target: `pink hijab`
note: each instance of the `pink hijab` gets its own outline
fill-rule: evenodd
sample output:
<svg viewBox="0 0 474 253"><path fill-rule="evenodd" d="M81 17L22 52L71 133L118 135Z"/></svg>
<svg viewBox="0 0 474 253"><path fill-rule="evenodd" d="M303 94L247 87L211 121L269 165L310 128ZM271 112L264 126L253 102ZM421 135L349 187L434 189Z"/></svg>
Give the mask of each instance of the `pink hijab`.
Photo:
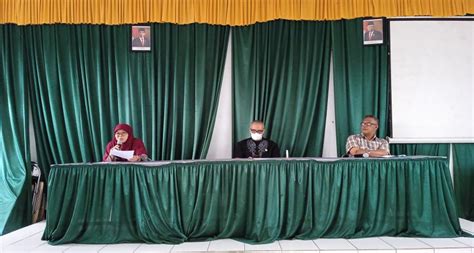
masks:
<svg viewBox="0 0 474 253"><path fill-rule="evenodd" d="M128 138L126 142L121 144L121 150L135 150L134 155L138 155L139 156L144 154L147 155L147 152L143 142L139 139L134 137L133 134L133 130L131 126L127 124L122 123L115 126L114 130L114 134L111 141L107 144L105 153L103 159L103 161L107 161L106 160L109 155L111 149L116 145L117 145L117 141L115 137L115 133L120 130L122 130L128 133ZM127 161L125 160L117 157L117 161Z"/></svg>

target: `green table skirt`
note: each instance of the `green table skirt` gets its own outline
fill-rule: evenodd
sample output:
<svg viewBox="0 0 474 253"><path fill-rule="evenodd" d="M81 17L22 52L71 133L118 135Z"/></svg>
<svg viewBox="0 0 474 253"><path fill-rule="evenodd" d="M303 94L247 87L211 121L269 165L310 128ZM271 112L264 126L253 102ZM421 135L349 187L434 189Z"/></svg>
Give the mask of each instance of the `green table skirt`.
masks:
<svg viewBox="0 0 474 253"><path fill-rule="evenodd" d="M435 157L408 157L385 159L299 159L204 161L157 163L110 163L54 165L50 173L48 187L47 222L43 237L51 244L78 243L109 243L136 242L177 244L182 242L231 238L250 243L267 243L280 239L351 238L381 236L453 237L462 235L457 214L447 159Z"/></svg>

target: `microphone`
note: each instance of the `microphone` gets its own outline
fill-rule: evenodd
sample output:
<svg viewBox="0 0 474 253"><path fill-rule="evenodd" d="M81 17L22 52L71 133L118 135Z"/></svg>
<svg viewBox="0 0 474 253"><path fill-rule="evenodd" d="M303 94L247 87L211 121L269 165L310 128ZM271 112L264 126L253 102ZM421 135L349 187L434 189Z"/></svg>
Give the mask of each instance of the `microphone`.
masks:
<svg viewBox="0 0 474 253"><path fill-rule="evenodd" d="M142 154L141 156L140 154L140 161L151 161L151 160L146 154Z"/></svg>
<svg viewBox="0 0 474 253"><path fill-rule="evenodd" d="M118 150L121 150L122 141L120 140L118 140L117 143L118 147L119 146Z"/></svg>

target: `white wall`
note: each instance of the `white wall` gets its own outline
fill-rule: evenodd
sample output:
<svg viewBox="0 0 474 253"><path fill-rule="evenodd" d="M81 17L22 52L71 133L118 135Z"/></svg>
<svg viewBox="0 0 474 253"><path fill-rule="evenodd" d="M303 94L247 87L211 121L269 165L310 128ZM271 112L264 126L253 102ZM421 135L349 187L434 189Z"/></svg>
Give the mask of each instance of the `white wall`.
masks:
<svg viewBox="0 0 474 253"><path fill-rule="evenodd" d="M213 133L207 156L207 159L229 159L232 155L232 80L231 76L232 70L232 39L230 34L226 57L222 83L218 107Z"/></svg>
<svg viewBox="0 0 474 253"><path fill-rule="evenodd" d="M32 112L31 104L30 102L29 113L29 133L30 149L31 161L33 161L37 162L38 161L37 157L36 142L36 138L35 136L33 123Z"/></svg>
<svg viewBox="0 0 474 253"><path fill-rule="evenodd" d="M323 152L322 157L337 157L337 148L336 135L335 112L334 86L333 63L333 54L331 54L329 81L328 97L327 112L325 128L325 132L323 148Z"/></svg>

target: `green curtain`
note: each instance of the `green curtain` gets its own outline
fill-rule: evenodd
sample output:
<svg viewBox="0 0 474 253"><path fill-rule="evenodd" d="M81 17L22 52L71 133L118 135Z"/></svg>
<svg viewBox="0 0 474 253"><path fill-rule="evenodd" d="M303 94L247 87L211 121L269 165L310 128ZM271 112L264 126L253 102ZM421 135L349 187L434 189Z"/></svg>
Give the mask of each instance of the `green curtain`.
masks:
<svg viewBox="0 0 474 253"><path fill-rule="evenodd" d="M449 157L449 144L390 144L391 154L396 155L405 155L412 156L416 155L439 156Z"/></svg>
<svg viewBox="0 0 474 253"><path fill-rule="evenodd" d="M329 22L273 21L250 26L233 28L232 33L233 120L233 142L249 137L249 123L253 120L264 120L266 129L266 137L278 143L282 153L287 149L293 157L307 156L321 156L324 138L330 58L330 43Z"/></svg>
<svg viewBox="0 0 474 253"><path fill-rule="evenodd" d="M48 168L50 164L78 162L101 161L105 146L112 138L114 125L120 123L129 123L134 129L134 135L143 140L151 158L157 160L192 159L205 158L208 148L214 125L229 33L229 27L198 24L189 25L151 24L152 47L151 52L131 52L131 29L130 25L110 26L82 25L54 25L32 26L17 28L23 30L27 41L25 48L30 73L32 77L31 87L33 115L36 133L38 154L42 167Z"/></svg>
<svg viewBox="0 0 474 253"><path fill-rule="evenodd" d="M454 188L460 217L473 221L474 221L474 144L453 144L454 180Z"/></svg>
<svg viewBox="0 0 474 253"><path fill-rule="evenodd" d="M183 163L178 162L159 164L70 164L53 166L49 180L50 194L48 205L47 222L43 237L52 244L78 243L112 243L127 242L174 243L232 238L252 243L266 243L280 239L351 238L382 236L447 237L457 237L463 234L459 224L447 158L407 158L388 159L359 159L317 160L309 159L206 161Z"/></svg>
<svg viewBox="0 0 474 253"><path fill-rule="evenodd" d="M333 59L334 67L334 88L336 123L337 144L338 156L345 154L345 145L347 137L353 134L360 133L360 124L364 115L372 114L378 117L380 121L377 136L383 138L388 134L389 83L389 64L387 38L386 33L384 33L385 40L383 45L377 45L363 46L362 18L353 20L344 20L331 22L332 26Z"/></svg>
<svg viewBox="0 0 474 253"><path fill-rule="evenodd" d="M23 46L26 42L20 31L11 25L1 25L0 28L0 234L4 234L25 226L31 223L31 174L29 142L29 129L28 76L23 74L25 66L24 61Z"/></svg>

